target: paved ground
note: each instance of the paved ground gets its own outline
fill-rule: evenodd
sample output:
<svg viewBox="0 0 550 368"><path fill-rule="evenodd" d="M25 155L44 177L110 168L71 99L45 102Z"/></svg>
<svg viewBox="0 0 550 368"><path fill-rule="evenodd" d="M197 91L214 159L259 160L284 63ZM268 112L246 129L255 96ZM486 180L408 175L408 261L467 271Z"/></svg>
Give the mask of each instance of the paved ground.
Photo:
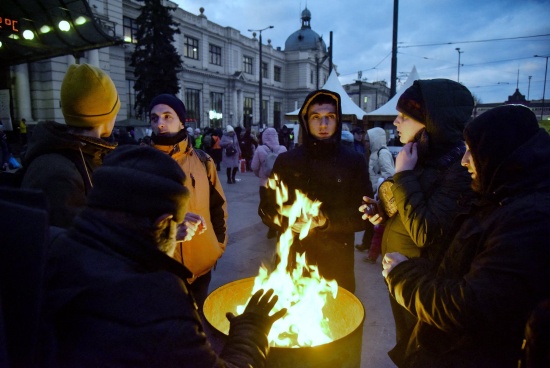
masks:
<svg viewBox="0 0 550 368"><path fill-rule="evenodd" d="M258 179L251 173L237 173L237 183L233 185L226 184L225 173L222 168L220 175L228 202L229 219L228 224L229 240L226 251L218 263L217 269L213 273L213 277L210 287L211 291L222 285L235 280L256 276L262 261L270 258L275 250L276 244L275 239L267 240L266 235L267 229L262 223L257 213L257 207L259 202L258 185ZM357 284L356 296L360 299L366 309L366 318L364 323L361 368L391 368L395 367L387 355L387 351L393 347L395 339L394 324L390 308L387 291L381 272L380 257L376 265L368 264L362 261L366 254L355 251L355 272ZM356 233L356 243L360 242L361 233Z"/></svg>

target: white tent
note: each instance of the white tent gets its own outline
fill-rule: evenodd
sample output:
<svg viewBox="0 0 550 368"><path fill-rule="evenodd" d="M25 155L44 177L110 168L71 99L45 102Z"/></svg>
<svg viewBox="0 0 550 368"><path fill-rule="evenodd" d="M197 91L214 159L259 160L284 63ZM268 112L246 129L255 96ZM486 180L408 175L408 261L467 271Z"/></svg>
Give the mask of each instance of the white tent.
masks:
<svg viewBox="0 0 550 368"><path fill-rule="evenodd" d="M334 69L329 76L326 82L323 86L322 89L328 90L339 94L341 98L343 121L350 121L354 123L358 120L362 120L367 113L354 103L354 102L345 91L340 82ZM285 118L288 120L298 120L299 109L285 114Z"/></svg>
<svg viewBox="0 0 550 368"><path fill-rule="evenodd" d="M369 121L386 121L393 120L397 117L397 112L396 108L397 102L403 92L412 85L415 80L419 79L419 78L415 65L412 69L406 81L396 93L389 101L379 108L366 114Z"/></svg>

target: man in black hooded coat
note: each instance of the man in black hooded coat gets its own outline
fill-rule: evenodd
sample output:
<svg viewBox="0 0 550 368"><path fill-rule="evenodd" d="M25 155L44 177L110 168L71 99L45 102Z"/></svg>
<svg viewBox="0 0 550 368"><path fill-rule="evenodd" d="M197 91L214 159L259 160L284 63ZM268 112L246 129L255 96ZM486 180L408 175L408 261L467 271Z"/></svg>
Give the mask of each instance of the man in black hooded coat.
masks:
<svg viewBox="0 0 550 368"><path fill-rule="evenodd" d="M539 125L531 109L521 105L504 105L484 113L467 125L464 134L468 148L461 162L471 174L473 181L472 187L480 196L467 216L455 222L459 228L436 272L428 259L416 258L408 259L400 253L388 253L384 258L384 274L392 297L419 319L410 338L390 355L399 367L459 367L464 368L483 367L516 368L521 351L524 328L531 310L540 302L550 297L550 245L547 232L550 227L550 136Z"/></svg>
<svg viewBox="0 0 550 368"><path fill-rule="evenodd" d="M367 163L364 156L340 144L342 125L341 100L337 93L326 90L317 90L308 95L299 113L299 118L302 131L303 143L299 147L279 155L275 162L271 177L275 177L289 187L289 204L294 202L294 190L297 189L306 194L309 199L321 201L322 222L313 224L308 236L299 241L296 235L291 251L291 255L305 252L307 263L311 265L317 265L320 275L328 280L335 279L340 286L352 292L355 290L354 263L354 233L365 230L365 226L357 209L364 195L372 196L372 186L370 182ZM258 211L263 221L269 227L284 230L286 221L278 211L274 190L268 188L265 202ZM332 118L335 125L334 130L330 135L323 130L321 138L314 136L311 129L312 107L317 106L329 106L333 106L331 113L320 116L319 126L325 126L327 117Z"/></svg>

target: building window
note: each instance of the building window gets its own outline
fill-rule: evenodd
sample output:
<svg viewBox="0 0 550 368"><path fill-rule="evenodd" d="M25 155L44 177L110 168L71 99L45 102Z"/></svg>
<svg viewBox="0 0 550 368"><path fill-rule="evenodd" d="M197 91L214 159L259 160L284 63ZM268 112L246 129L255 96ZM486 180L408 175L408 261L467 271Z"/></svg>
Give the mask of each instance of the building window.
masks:
<svg viewBox="0 0 550 368"><path fill-rule="evenodd" d="M252 117L253 106L253 102L254 102L253 98L247 97L244 98L243 111L243 121L245 128L247 127L251 127L252 123L253 115Z"/></svg>
<svg viewBox="0 0 550 368"><path fill-rule="evenodd" d="M221 66L222 64L222 51L221 47L211 44L209 46L210 60L210 64L218 65Z"/></svg>
<svg viewBox="0 0 550 368"><path fill-rule="evenodd" d="M136 33L138 28L135 20L131 18L127 17L123 17L123 38L124 42L129 43L137 43Z"/></svg>
<svg viewBox="0 0 550 368"><path fill-rule="evenodd" d="M133 80L127 80L128 101L127 114L127 118L139 118L136 113L135 109L136 93L134 89L135 81Z"/></svg>
<svg viewBox="0 0 550 368"><path fill-rule="evenodd" d="M200 105L201 107L200 100L200 90L190 89L186 89L185 94L186 117L186 121L184 122L185 126L200 127L200 110L201 112Z"/></svg>
<svg viewBox="0 0 550 368"><path fill-rule="evenodd" d="M268 105L269 106L268 100L263 100L262 103L262 114L260 118L260 124L262 125L266 124L267 126Z"/></svg>
<svg viewBox="0 0 550 368"><path fill-rule="evenodd" d="M274 66L274 81L279 82L281 82L281 67L277 66Z"/></svg>
<svg viewBox="0 0 550 368"><path fill-rule="evenodd" d="M310 70L310 83L313 84L314 82L314 74L313 70Z"/></svg>
<svg viewBox="0 0 550 368"><path fill-rule="evenodd" d="M281 127L281 102L274 102L273 119L274 126L276 129L280 129Z"/></svg>
<svg viewBox="0 0 550 368"><path fill-rule="evenodd" d="M198 60L199 58L199 40L188 36L185 36L184 49L184 56L188 58Z"/></svg>
<svg viewBox="0 0 550 368"><path fill-rule="evenodd" d="M211 110L209 111L210 127L217 128L223 128L223 117L222 113L223 109L223 93L212 92L210 93L211 105Z"/></svg>
<svg viewBox="0 0 550 368"><path fill-rule="evenodd" d="M268 63L262 62L262 78L269 78L268 67Z"/></svg>
<svg viewBox="0 0 550 368"><path fill-rule="evenodd" d="M243 70L244 72L249 74L253 74L253 58L248 56L243 56Z"/></svg>

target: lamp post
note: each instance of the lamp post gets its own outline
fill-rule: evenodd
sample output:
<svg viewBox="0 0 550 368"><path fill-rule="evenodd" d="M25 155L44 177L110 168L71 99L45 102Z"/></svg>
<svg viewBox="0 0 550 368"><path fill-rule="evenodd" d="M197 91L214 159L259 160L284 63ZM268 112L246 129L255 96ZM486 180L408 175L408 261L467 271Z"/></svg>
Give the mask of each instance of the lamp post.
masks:
<svg viewBox="0 0 550 368"><path fill-rule="evenodd" d="M532 76L528 76L528 93L527 98L528 102L530 100L529 95L530 97L530 87Z"/></svg>
<svg viewBox="0 0 550 368"><path fill-rule="evenodd" d="M543 114L545 102L545 91L547 76L548 63L548 59L550 56L550 55L542 56L538 55L534 55L534 57L536 57L545 58L546 60L545 73L543 89L542 101L541 110L541 115L540 120L544 119L543 118Z"/></svg>
<svg viewBox="0 0 550 368"><path fill-rule="evenodd" d="M457 83L460 83L460 70L461 64L460 59L461 61L461 57L460 55L465 51L460 51L460 48L456 48L456 50L458 53L458 70Z"/></svg>
<svg viewBox="0 0 550 368"><path fill-rule="evenodd" d="M260 127L263 127L263 110L262 81L263 74L262 57L262 32L268 29L274 28L275 27L271 25L267 27L264 27L266 28L256 30L248 29L249 32L259 32L259 101L259 112L260 118L259 124L260 122Z"/></svg>

